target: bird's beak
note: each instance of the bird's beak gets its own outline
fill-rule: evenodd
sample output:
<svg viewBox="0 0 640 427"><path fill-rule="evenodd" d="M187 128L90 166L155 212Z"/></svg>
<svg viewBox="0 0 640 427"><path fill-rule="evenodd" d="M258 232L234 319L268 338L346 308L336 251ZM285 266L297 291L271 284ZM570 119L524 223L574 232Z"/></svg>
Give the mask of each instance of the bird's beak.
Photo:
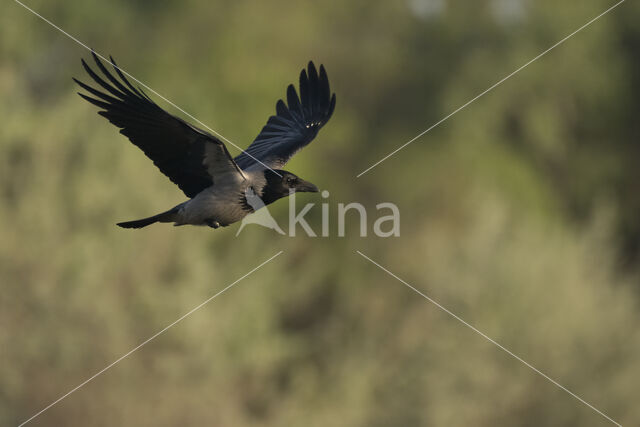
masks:
<svg viewBox="0 0 640 427"><path fill-rule="evenodd" d="M296 192L317 192L319 191L317 187L313 184L309 182L302 180L301 179L299 183L296 187Z"/></svg>

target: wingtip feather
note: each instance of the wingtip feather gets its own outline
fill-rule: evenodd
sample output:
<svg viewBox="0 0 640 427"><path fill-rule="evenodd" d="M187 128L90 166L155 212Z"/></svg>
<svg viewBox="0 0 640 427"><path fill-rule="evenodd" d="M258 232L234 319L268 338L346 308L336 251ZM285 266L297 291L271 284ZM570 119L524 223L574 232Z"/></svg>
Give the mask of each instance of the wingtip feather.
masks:
<svg viewBox="0 0 640 427"><path fill-rule="evenodd" d="M293 84L290 84L287 88L287 101L289 109L292 110L298 111L300 108L300 101L298 97L298 95L295 88Z"/></svg>
<svg viewBox="0 0 640 427"><path fill-rule="evenodd" d="M315 73L315 71L316 70L314 62L311 59L308 63L307 67L309 71L309 74L311 74L312 69Z"/></svg>

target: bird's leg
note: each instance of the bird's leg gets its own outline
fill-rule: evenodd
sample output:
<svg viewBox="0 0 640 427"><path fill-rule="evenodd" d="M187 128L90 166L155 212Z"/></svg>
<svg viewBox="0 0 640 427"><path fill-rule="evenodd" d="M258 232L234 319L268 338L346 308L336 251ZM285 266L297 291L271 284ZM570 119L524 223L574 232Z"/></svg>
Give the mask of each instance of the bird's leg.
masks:
<svg viewBox="0 0 640 427"><path fill-rule="evenodd" d="M206 219L205 222L205 224L212 228L216 229L220 227L220 226L219 222L215 221L212 219Z"/></svg>

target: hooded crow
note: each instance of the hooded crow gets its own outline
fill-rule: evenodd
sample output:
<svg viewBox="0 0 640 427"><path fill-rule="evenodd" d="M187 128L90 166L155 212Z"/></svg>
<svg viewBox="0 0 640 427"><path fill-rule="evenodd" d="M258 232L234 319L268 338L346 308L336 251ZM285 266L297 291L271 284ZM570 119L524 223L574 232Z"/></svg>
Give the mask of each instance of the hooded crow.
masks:
<svg viewBox="0 0 640 427"><path fill-rule="evenodd" d="M276 104L276 115L271 116L256 138L242 154L232 158L223 142L209 133L192 125L160 108L141 88L135 88L126 78L110 56L110 62L117 77L108 70L96 54L91 52L101 76L93 70L82 60L83 68L101 89L96 89L74 78L75 82L92 95L78 94L102 110L97 113L105 117L149 157L160 170L165 175L182 190L189 200L159 214L146 218L116 224L124 228L141 228L157 222L172 222L176 225L205 225L215 228L235 223L254 211L254 206L267 205L294 192L318 192L317 187L292 173L281 169L293 155L312 141L320 129L330 118L335 108L336 98L330 91L327 75L322 64L318 73L312 61L300 72L299 84L300 98L292 84L287 87L287 103L279 99ZM262 204L250 203L247 197L260 197Z"/></svg>

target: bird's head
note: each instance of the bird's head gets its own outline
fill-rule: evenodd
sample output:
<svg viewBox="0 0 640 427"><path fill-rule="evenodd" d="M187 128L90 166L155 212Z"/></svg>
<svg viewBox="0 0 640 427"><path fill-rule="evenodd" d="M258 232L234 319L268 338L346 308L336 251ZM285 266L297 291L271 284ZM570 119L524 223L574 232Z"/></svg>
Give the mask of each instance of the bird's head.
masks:
<svg viewBox="0 0 640 427"><path fill-rule="evenodd" d="M274 169L276 170L265 170L264 173L266 179L266 183L262 193L262 199L265 204L269 204L281 198L296 192L319 192L318 188L313 184L304 180L292 173L284 170Z"/></svg>

